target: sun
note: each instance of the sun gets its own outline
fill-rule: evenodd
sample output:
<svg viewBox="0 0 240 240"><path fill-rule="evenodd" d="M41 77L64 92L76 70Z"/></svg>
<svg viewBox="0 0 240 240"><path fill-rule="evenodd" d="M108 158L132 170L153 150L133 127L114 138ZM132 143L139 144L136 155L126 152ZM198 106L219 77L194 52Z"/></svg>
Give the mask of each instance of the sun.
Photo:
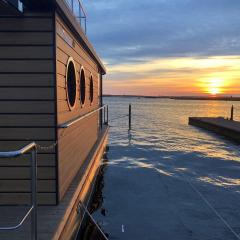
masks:
<svg viewBox="0 0 240 240"><path fill-rule="evenodd" d="M220 78L211 78L213 79L209 79L207 83L207 92L212 95L214 95L221 94L223 91L223 89L222 89L224 85L224 79Z"/></svg>
<svg viewBox="0 0 240 240"><path fill-rule="evenodd" d="M210 90L209 88L209 92L211 95L215 95L220 94L220 90L217 88L211 88Z"/></svg>

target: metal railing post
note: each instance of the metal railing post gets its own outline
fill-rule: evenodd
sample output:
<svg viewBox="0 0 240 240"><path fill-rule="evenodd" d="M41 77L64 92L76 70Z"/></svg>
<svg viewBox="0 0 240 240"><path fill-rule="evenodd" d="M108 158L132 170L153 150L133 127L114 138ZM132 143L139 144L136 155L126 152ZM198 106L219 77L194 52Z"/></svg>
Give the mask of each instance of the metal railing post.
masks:
<svg viewBox="0 0 240 240"><path fill-rule="evenodd" d="M32 240L37 240L37 150L35 146L32 152L32 164L31 189L31 204L33 208L33 210L31 214L32 219L31 228L31 236Z"/></svg>
<svg viewBox="0 0 240 240"><path fill-rule="evenodd" d="M31 205L29 209L25 215L17 225L4 227L0 227L0 231L13 231L19 229L25 222L30 215L31 215L31 239L33 240L37 240L37 146L35 142L31 142L33 143L29 144L21 149L16 151L4 152L0 152L0 159L3 158L15 158L21 156L26 153L31 151L31 169L30 173L31 177L31 189L30 198Z"/></svg>
<svg viewBox="0 0 240 240"><path fill-rule="evenodd" d="M82 20L81 17L82 19L81 14L82 16L81 12L82 10L81 9L81 5L79 4L78 3L79 7L79 18L80 26L82 26Z"/></svg>
<svg viewBox="0 0 240 240"><path fill-rule="evenodd" d="M87 34L87 18L85 16L85 34Z"/></svg>

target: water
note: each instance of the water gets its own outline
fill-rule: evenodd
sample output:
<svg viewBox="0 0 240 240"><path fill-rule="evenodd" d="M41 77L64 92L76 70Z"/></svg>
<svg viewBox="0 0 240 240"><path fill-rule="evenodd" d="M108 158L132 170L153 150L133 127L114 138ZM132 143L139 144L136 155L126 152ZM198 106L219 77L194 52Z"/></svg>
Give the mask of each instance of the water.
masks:
<svg viewBox="0 0 240 240"><path fill-rule="evenodd" d="M240 120L240 104L236 102L206 101L179 101L162 99L130 98L119 98L105 98L104 103L109 104L110 114L110 119L117 119L110 122L111 127L110 132L108 159L104 175L101 206L93 215L104 231L109 234L109 239L153 240L162 239L197 239L202 240L209 239L220 239L224 240L239 239L240 227L240 155L239 146L218 135L188 125L188 116L221 116L228 117L230 113L230 108L233 103L236 108L236 119ZM128 112L128 105L131 101L133 115L132 124L132 131L128 133L128 118L118 118Z"/></svg>

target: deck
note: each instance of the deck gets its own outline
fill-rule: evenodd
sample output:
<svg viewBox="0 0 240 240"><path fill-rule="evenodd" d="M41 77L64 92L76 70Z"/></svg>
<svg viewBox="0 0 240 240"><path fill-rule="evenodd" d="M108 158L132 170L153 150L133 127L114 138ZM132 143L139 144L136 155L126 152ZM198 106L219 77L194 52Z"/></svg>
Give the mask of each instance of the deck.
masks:
<svg viewBox="0 0 240 240"><path fill-rule="evenodd" d="M38 209L38 240L55 239L66 239L64 236L70 237L68 230L76 231L78 227L73 220L77 216L76 206L80 200L86 202L88 195L89 189L93 187L95 176L101 162L103 152L104 152L108 137L108 127L105 127L102 132L97 142L89 155L87 160L75 178L63 200L58 206L40 206ZM0 206L0 226L17 225L26 212L29 207L16 206ZM0 240L30 239L31 234L30 219L28 219L22 228L14 232L0 232Z"/></svg>
<svg viewBox="0 0 240 240"><path fill-rule="evenodd" d="M240 143L240 122L228 120L221 117L217 118L201 117L190 117L189 120L189 124L195 126L211 131L228 138L239 143Z"/></svg>

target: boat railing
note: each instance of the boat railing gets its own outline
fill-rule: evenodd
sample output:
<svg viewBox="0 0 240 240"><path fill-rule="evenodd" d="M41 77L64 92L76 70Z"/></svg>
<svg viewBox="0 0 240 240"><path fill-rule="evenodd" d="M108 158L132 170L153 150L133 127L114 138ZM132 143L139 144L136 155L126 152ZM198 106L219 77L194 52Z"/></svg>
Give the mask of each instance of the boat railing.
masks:
<svg viewBox="0 0 240 240"><path fill-rule="evenodd" d="M76 118L75 119L63 124L59 125L59 128L63 128L64 129L68 128L76 124L85 119L98 112L100 112L100 124L102 129L103 125L108 125L109 118L108 115L108 105L103 105L103 106L96 109L82 116L80 116Z"/></svg>
<svg viewBox="0 0 240 240"><path fill-rule="evenodd" d="M85 34L87 33L87 17L86 12L81 1L82 0L64 0L66 4L73 14L75 18L76 18L80 25L83 29Z"/></svg>
<svg viewBox="0 0 240 240"><path fill-rule="evenodd" d="M19 150L15 151L4 152L0 152L0 160L3 158L15 158L23 155L27 153L31 152L31 201L31 205L29 209L25 215L22 219L17 225L4 227L0 227L0 231L13 231L18 229L21 228L31 213L31 239L33 240L37 240L37 147L36 143L32 143Z"/></svg>

